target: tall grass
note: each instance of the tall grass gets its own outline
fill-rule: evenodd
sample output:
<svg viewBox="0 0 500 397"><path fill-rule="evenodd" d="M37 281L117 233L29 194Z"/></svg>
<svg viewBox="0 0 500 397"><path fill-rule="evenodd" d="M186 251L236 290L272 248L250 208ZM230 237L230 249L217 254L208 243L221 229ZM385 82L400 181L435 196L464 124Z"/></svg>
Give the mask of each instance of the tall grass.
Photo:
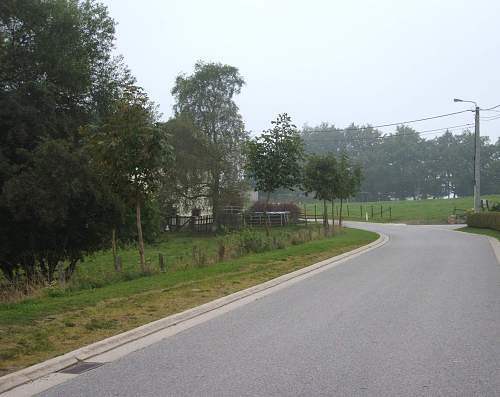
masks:
<svg viewBox="0 0 500 397"><path fill-rule="evenodd" d="M146 245L146 257L148 265L148 272L141 271L138 262L137 248L133 245L128 245L121 248L118 252L122 259L123 267L122 272L116 272L113 265L113 258L110 250L103 251L87 257L79 265L72 279L67 282L62 279L54 281L49 284L42 280L29 283L23 282L8 283L6 280L0 281L0 302L7 303L19 302L25 299L41 296L58 296L82 290L96 289L118 282L131 280L143 277L153 277L160 273L158 256L162 253L166 259L166 272L177 272L211 265L224 261L241 257L246 255L280 249L331 236L332 229L325 229L317 225L306 226L291 226L273 229L268 237L262 228L250 228L221 235L196 235L176 234L164 235L159 243Z"/></svg>

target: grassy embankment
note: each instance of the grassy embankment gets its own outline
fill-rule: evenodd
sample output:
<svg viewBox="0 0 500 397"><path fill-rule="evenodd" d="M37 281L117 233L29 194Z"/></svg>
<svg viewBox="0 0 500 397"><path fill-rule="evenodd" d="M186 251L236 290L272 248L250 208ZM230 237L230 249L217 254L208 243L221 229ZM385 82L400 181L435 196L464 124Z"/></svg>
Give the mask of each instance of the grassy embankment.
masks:
<svg viewBox="0 0 500 397"><path fill-rule="evenodd" d="M496 238L500 241L500 231L484 228L465 227L463 228L458 229L459 231L477 234L485 235Z"/></svg>
<svg viewBox="0 0 500 397"><path fill-rule="evenodd" d="M147 247L147 254L151 259L162 251L168 255L169 266L166 272L136 278L137 255L133 247L123 249L120 253L124 260L124 272L130 280L124 280L122 275L115 275L112 269L111 253L105 252L95 255L80 267L75 279L75 284L65 289L59 287L49 288L34 296L17 302L0 304L0 375L8 373L149 322L184 310L304 267L326 258L346 252L375 240L378 235L370 232L352 229L345 229L333 237L328 236L305 242L295 240L291 231L273 230L274 241L280 246L278 233L285 233L292 237L278 249L255 253L247 253L235 258L217 262L215 256L220 254L220 237L170 237L168 241ZM205 260L199 255L207 255Z"/></svg>
<svg viewBox="0 0 500 397"><path fill-rule="evenodd" d="M447 223L448 216L453 213L454 208L461 209L469 209L473 207L473 197L464 197L455 199L404 200L394 201L368 202L364 203L356 202L349 203L349 216L347 216L347 204L343 204L343 217L348 220L365 221L365 215L368 211L369 222L397 222L415 224L440 224ZM500 203L500 195L485 195L482 199ZM307 203L307 209L308 217L314 216L314 203ZM322 203L317 203L317 212L318 220L320 221L322 210ZM335 217L337 217L339 204L335 202ZM380 216L380 209L381 205L383 209L383 217ZM391 206L391 219L387 210ZM372 205L374 217L371 217L371 209ZM331 210L331 205L328 208L330 218Z"/></svg>

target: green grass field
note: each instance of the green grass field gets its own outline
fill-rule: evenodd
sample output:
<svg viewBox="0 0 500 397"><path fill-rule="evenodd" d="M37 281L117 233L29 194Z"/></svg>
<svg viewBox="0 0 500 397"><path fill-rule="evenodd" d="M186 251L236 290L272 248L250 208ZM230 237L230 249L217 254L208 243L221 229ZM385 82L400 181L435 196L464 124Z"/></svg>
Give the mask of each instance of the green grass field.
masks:
<svg viewBox="0 0 500 397"><path fill-rule="evenodd" d="M462 210L472 209L473 205L473 197L463 197L465 198L447 199L405 200L360 203L358 202L344 203L342 212L344 219L360 221L365 221L368 213L368 220L372 222L396 222L418 224L438 224L447 223L448 216L452 214L455 208ZM481 198L496 203L500 202L500 195L486 195ZM306 204L308 218L314 217L314 203ZM317 202L316 205L316 214L318 219L321 219L322 207L322 203ZM339 204L335 202L334 211L335 217L338 217ZM331 205L328 206L329 218L331 215ZM348 213L347 207L349 207L349 215ZM381 216L381 206L383 212ZM372 206L373 208L373 217L372 214Z"/></svg>
<svg viewBox="0 0 500 397"><path fill-rule="evenodd" d="M78 290L56 288L17 302L0 304L0 376L102 339L260 283L369 243L378 238L375 233L360 230L344 228L333 236L327 235L305 242L291 239L291 244L264 252L245 254L239 257L218 262L186 266L193 244L202 244L209 254L215 255L218 237L199 237L179 236L146 248L151 260L162 249L171 261L168 271L126 280L113 279L110 252L99 253L91 258L80 268L78 276L95 283L101 273L106 280L101 287L89 288L90 281ZM137 266L137 255L135 248L129 247L121 252L127 267L132 273ZM301 227L299 233L318 233L321 228ZM276 234L292 232L288 230L273 229L275 242Z"/></svg>

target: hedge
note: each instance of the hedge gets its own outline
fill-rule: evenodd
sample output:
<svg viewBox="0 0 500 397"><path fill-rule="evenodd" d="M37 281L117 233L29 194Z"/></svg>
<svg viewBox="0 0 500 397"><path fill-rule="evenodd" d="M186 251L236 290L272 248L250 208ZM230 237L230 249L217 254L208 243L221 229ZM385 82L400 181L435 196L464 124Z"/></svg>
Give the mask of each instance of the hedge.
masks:
<svg viewBox="0 0 500 397"><path fill-rule="evenodd" d="M484 212L480 213L475 213L467 215L467 225L471 227L488 228L500 231L500 212Z"/></svg>

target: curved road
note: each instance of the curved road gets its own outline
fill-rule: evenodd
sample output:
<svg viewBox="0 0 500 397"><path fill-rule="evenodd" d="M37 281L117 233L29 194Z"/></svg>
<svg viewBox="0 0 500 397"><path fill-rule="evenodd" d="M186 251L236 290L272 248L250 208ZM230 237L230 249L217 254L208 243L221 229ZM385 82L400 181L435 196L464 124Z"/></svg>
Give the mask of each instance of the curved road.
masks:
<svg viewBox="0 0 500 397"><path fill-rule="evenodd" d="M362 227L384 233L391 239L382 247L353 258L338 266L285 288L86 373L44 392L45 396L500 396L500 266L486 237L422 226L371 225Z"/></svg>

